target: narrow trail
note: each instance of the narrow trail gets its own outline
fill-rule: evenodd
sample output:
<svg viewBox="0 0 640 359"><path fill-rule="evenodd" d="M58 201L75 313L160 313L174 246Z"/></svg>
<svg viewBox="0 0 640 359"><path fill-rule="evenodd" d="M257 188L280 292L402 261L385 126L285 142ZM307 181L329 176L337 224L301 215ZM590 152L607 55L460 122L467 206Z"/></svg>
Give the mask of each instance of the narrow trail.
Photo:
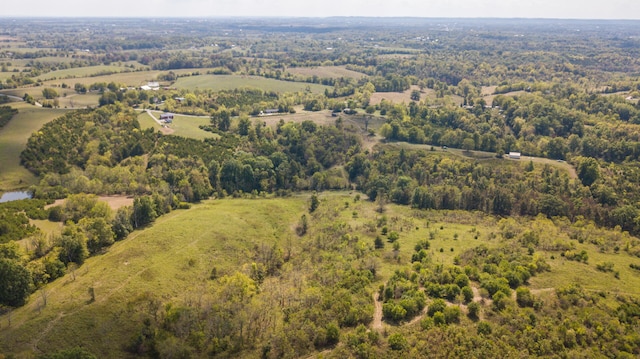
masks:
<svg viewBox="0 0 640 359"><path fill-rule="evenodd" d="M381 332L383 328L382 321L382 314L383 316L382 308L382 302L378 300L378 293L374 291L373 295L374 305L374 314L372 324L372 329L377 330L375 331Z"/></svg>
<svg viewBox="0 0 640 359"><path fill-rule="evenodd" d="M56 318L48 323L47 327L39 334L31 344L32 350L35 352L41 352L38 347L38 346L40 342L53 328L56 324L58 322L64 317L67 315L63 312L60 312ZM73 312L72 313L72 314L78 311L79 309Z"/></svg>

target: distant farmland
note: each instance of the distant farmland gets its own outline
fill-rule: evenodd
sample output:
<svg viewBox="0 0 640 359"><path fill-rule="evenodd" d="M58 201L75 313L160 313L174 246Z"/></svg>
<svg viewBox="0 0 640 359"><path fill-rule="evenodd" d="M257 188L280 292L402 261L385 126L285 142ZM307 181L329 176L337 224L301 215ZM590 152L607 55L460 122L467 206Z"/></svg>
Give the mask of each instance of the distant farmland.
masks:
<svg viewBox="0 0 640 359"><path fill-rule="evenodd" d="M9 123L0 130L0 190L9 190L27 187L38 182L35 176L26 169L20 165L20 153L25 147L29 136L40 128L46 123L64 114L66 110L60 110L46 109L33 106L23 102L21 103L12 104L12 107L17 108L19 112Z"/></svg>
<svg viewBox="0 0 640 359"><path fill-rule="evenodd" d="M345 67L341 66L321 66L317 67L304 67L288 68L287 72L297 75L308 77L316 76L320 78L341 78L339 77L359 79L364 77L367 75L362 73L346 69Z"/></svg>
<svg viewBox="0 0 640 359"><path fill-rule="evenodd" d="M174 87L194 90L195 89L209 89L217 91L224 90L229 90L239 88L257 88L266 91L272 91L281 93L288 92L304 92L307 88L315 93L323 93L325 89L331 88L323 85L297 82L284 81L254 76L218 75L201 75L181 78L173 85Z"/></svg>
<svg viewBox="0 0 640 359"><path fill-rule="evenodd" d="M108 65L103 65L99 66L94 66L74 68L59 70L46 73L34 78L40 80L63 79L88 77L106 74L125 72L131 71L131 69L122 66Z"/></svg>

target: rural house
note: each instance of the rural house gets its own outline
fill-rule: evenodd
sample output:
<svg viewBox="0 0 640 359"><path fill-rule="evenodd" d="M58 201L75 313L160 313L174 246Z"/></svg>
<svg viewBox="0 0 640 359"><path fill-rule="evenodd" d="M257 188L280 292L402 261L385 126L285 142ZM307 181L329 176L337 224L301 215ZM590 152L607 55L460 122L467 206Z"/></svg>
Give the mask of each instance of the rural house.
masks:
<svg viewBox="0 0 640 359"><path fill-rule="evenodd" d="M166 123L172 123L174 116L174 114L172 113L164 113L160 115L160 121Z"/></svg>

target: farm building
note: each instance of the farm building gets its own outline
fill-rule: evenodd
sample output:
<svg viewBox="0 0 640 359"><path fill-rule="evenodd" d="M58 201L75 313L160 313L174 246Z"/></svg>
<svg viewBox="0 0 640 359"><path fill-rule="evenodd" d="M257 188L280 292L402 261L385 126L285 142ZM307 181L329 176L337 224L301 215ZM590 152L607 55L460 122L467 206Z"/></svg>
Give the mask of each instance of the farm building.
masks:
<svg viewBox="0 0 640 359"><path fill-rule="evenodd" d="M153 91L159 90L159 86L160 87L158 82L148 82L148 84L146 85L141 86L141 90L149 91L150 90L155 90Z"/></svg>
<svg viewBox="0 0 640 359"><path fill-rule="evenodd" d="M160 121L163 122L168 123L172 123L172 122L174 118L174 114L172 113L164 113L160 115Z"/></svg>
<svg viewBox="0 0 640 359"><path fill-rule="evenodd" d="M279 109L275 108L276 109L267 109L263 111L260 112L260 115L271 115L279 113Z"/></svg>
<svg viewBox="0 0 640 359"><path fill-rule="evenodd" d="M520 159L521 157L521 153L519 152L509 152L509 158L512 159Z"/></svg>

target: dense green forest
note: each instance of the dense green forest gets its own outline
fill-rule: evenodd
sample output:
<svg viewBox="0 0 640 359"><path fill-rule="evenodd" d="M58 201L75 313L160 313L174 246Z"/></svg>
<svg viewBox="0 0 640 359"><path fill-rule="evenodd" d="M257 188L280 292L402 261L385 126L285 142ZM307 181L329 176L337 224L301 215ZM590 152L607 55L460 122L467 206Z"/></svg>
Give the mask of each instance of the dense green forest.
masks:
<svg viewBox="0 0 640 359"><path fill-rule="evenodd" d="M45 26L25 19L11 23L0 19L0 31L7 39L7 48L0 47L0 87L24 100L19 113L12 102L0 108L0 144L3 127L32 108L68 107L68 113L30 130L17 160L38 179L29 189L35 198L0 204L0 357L93 357L358 357L601 357L630 358L640 356L640 168L640 38L636 22L466 20L451 29L435 19L363 19L357 26L332 18L318 21L255 19L202 22L171 21L172 33L165 33L166 20L121 20L118 27L98 20L89 39L75 30L89 26L84 20L54 21ZM158 111L175 113L174 122L157 122L151 118ZM103 199L117 197L129 204L112 208ZM140 87L141 79L160 83L155 91ZM302 82L300 90L282 90ZM227 81L232 88L211 86ZM102 340L85 340L94 333Z"/></svg>

